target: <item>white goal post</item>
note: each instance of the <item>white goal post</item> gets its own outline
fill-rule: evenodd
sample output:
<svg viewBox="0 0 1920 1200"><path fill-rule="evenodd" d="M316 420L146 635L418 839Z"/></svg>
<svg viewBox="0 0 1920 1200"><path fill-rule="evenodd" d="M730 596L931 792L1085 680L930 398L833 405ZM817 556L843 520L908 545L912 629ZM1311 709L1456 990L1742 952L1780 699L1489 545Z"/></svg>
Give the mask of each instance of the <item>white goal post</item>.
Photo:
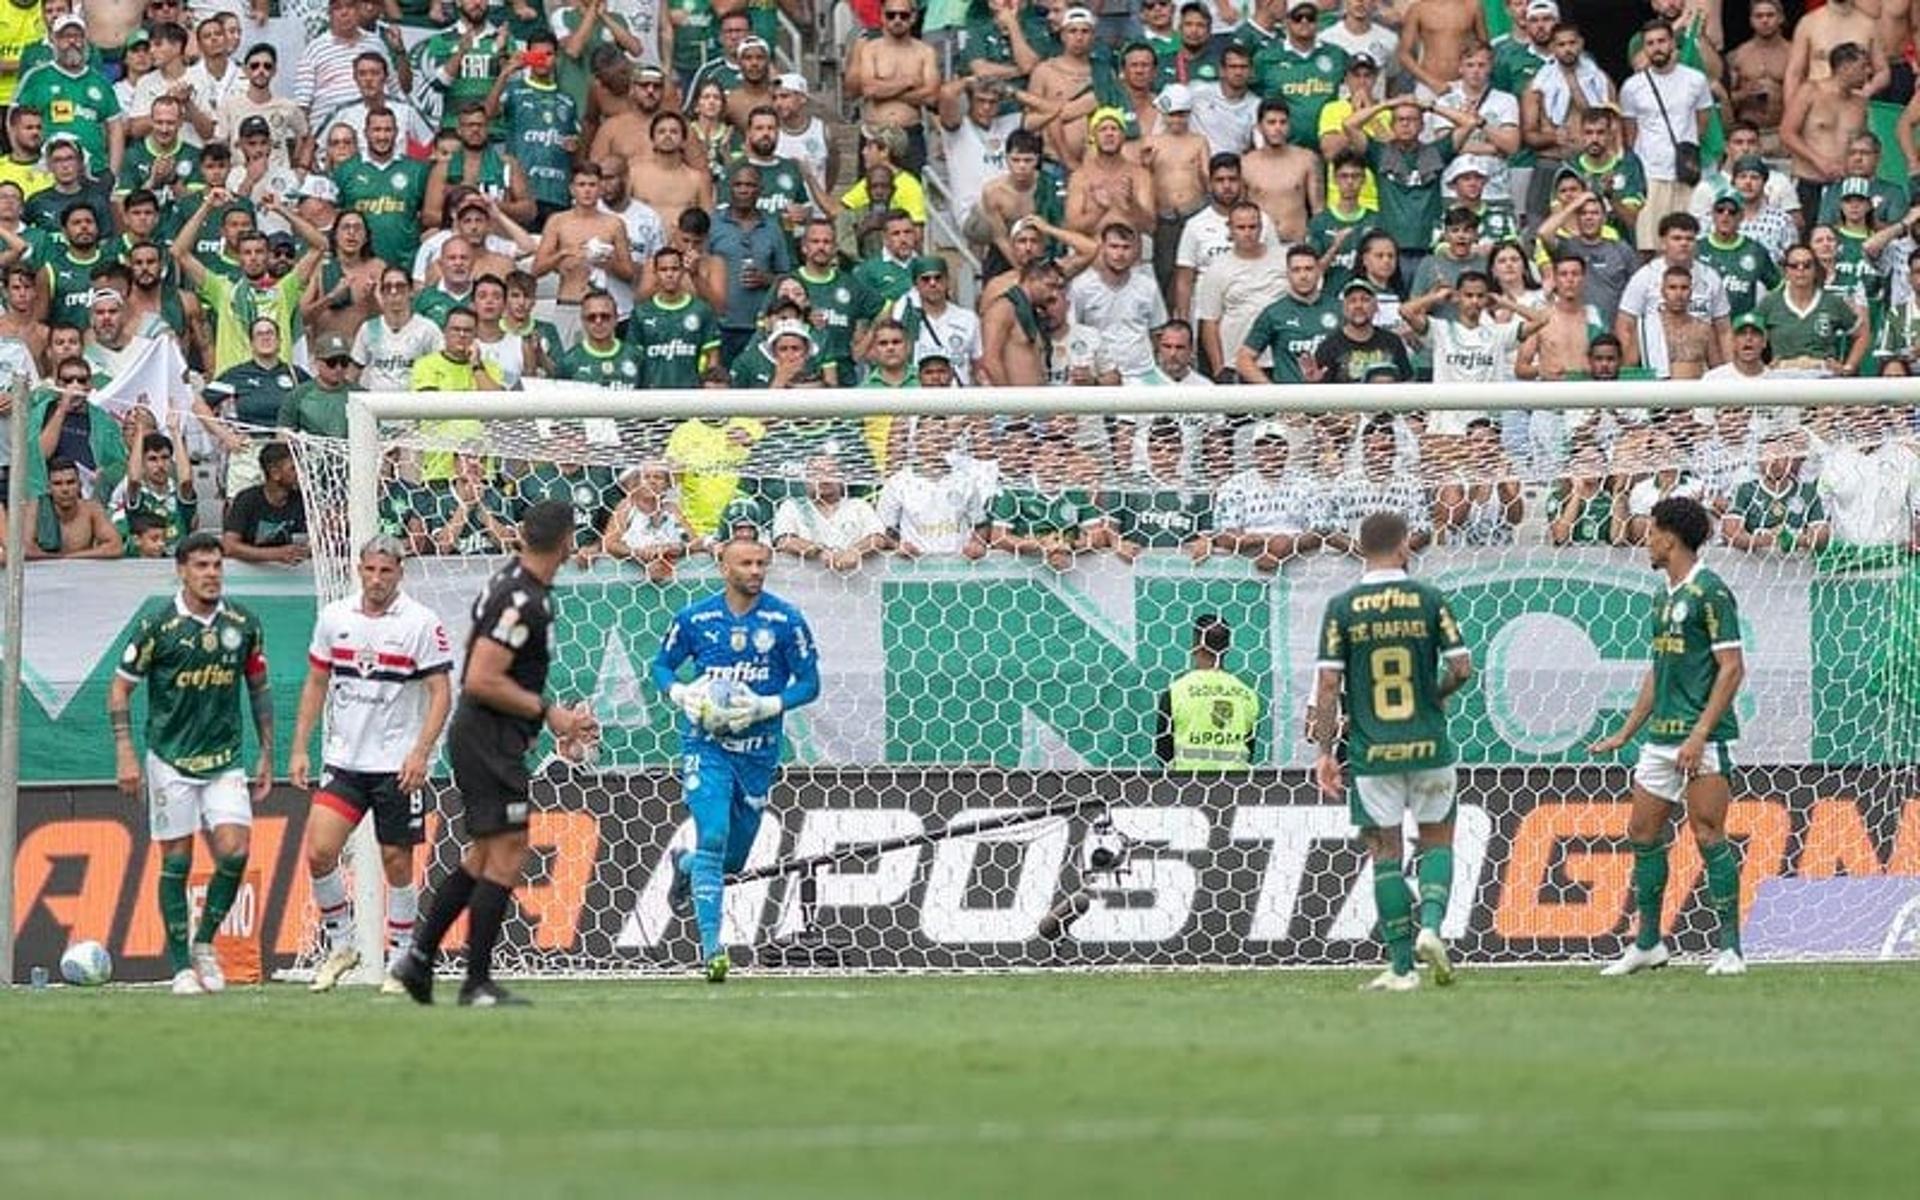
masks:
<svg viewBox="0 0 1920 1200"><path fill-rule="evenodd" d="M771 589L795 593L815 624L825 670L822 701L796 718L800 746L740 883L729 892L729 934L779 964L771 950L810 929L816 910L846 940L833 962L861 970L1061 965L1344 964L1372 960L1371 902L1349 843L1346 808L1319 800L1306 776L1299 724L1318 608L1353 576L1353 559L1305 554L1278 567L1219 551L1203 563L1174 550L1131 557L1090 550L1069 565L998 550L977 563L875 559L855 572L777 557ZM485 455L491 471L553 460L542 428L599 421L620 438L572 437L561 461L614 474L657 456L669 428L692 416L766 423L866 418L1232 418L1234 467L1248 461L1247 427L1345 419L1352 455L1294 460L1330 494L1353 463L1369 417L1473 411L1701 410L1686 426L1707 438L1713 410L1768 410L1766 455L1785 456L1769 439L1795 432L1811 504L1821 450L1911 454L1920 379L1644 381L1456 385L611 391L568 383L526 393L354 393L348 403L348 440L295 439L313 505L334 523L330 539L316 533L316 580L325 601L352 589L351 548L381 530L393 449ZM1629 928L1631 905L1620 905L1626 760L1595 764L1581 752L1597 724L1628 704L1643 666L1653 573L1620 529L1589 542L1545 536L1541 515L1561 500L1564 459L1518 476L1529 524L1479 543L1461 527L1423 554L1419 570L1457 595L1482 673L1457 704L1462 848L1448 924L1470 963L1608 955ZM1920 948L1920 577L1904 545L1864 556L1787 543L1714 547L1741 599L1751 681L1742 700L1743 764L1733 835L1749 848L1745 901L1763 927L1759 957L1818 958L1910 955ZM684 844L665 711L644 682L664 604L715 585L692 556L665 583L606 560L564 573L556 636L571 639L557 689L609 704L630 734L595 771L565 773L556 786L581 802L546 831L551 890L509 937L508 968L536 972L650 971L673 965L686 937L665 915L667 846ZM1152 761L1149 707L1186 658L1186 637L1195 613L1227 612L1237 627L1232 668L1259 686L1268 705L1253 775L1213 780L1171 778ZM1378 488L1432 498L1446 476L1462 494L1501 495L1491 458L1396 462ZM454 554L418 559L408 575L461 633L486 560ZM1678 851L1668 918L1685 948L1701 948L1698 856ZM1658 490L1674 486L1697 465L1692 446L1657 443L1666 457L1633 464ZM1137 466L1112 451L1094 492L1126 491ZM1840 408L1888 416L1875 432L1848 443ZM383 901L376 872L356 872L357 908L373 914ZM1093 866L1098 846L1122 847L1117 878ZM1740 479L1756 478L1762 460L1733 465Z"/></svg>

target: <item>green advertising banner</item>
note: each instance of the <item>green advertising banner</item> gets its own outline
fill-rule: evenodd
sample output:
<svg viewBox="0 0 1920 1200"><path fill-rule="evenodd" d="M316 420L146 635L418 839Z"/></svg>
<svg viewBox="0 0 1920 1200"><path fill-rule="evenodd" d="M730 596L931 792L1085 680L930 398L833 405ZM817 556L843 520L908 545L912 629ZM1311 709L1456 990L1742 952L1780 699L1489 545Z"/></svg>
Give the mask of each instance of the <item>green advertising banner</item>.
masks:
<svg viewBox="0 0 1920 1200"><path fill-rule="evenodd" d="M1067 573L996 557L978 563L878 561L845 576L782 560L769 585L806 612L822 651L823 699L788 720L792 759L809 764L1123 768L1151 765L1157 696L1187 663L1191 622L1203 612L1221 615L1235 630L1229 667L1258 686L1266 700L1257 757L1269 766L1305 765L1300 721L1312 681L1315 630L1326 601L1357 577L1352 561L1318 556L1269 577L1234 559L1199 563L1171 554L1128 564L1095 555ZM1449 591L1481 675L1455 702L1454 733L1464 761L1492 766L1581 762L1583 747L1629 707L1643 671L1648 610L1659 582L1640 551L1532 549L1431 551L1417 570ZM1739 597L1749 672L1740 707L1744 764L1913 762L1920 733L1920 586L1909 558L1815 564L1716 552L1711 559ZM36 563L27 572L23 776L31 783L107 780L114 770L103 704L119 645L143 603L169 601L175 581L170 563ZM669 762L678 748L671 714L645 681L661 634L675 609L718 586L709 568L689 565L678 580L656 585L618 564L563 571L556 588L559 617L553 694L592 700L606 727L602 764L628 768ZM306 571L230 565L229 592L264 620L281 729L290 730L315 603ZM484 560L421 560L410 566L408 589L445 615L455 640L464 639L467 608L493 564Z"/></svg>

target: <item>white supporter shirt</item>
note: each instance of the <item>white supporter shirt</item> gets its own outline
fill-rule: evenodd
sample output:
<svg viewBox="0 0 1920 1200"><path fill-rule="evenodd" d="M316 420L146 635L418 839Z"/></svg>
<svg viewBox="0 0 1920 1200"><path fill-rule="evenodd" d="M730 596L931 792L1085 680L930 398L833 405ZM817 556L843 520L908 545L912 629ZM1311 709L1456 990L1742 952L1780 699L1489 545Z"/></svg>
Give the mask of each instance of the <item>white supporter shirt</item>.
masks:
<svg viewBox="0 0 1920 1200"><path fill-rule="evenodd" d="M1099 330L1104 361L1128 381L1135 381L1154 367L1150 331L1167 320L1166 305L1150 265L1138 264L1117 286L1110 283L1100 268L1087 270L1074 279L1067 291L1072 320Z"/></svg>
<svg viewBox="0 0 1920 1200"><path fill-rule="evenodd" d="M1026 118L1022 111L996 116L984 130L974 124L970 117L963 117L958 129L942 131L946 148L949 188L956 222L963 228L978 202L985 183L1006 170L1006 142L1011 133L1023 127Z"/></svg>
<svg viewBox="0 0 1920 1200"><path fill-rule="evenodd" d="M426 689L413 684L432 675L453 670L452 640L435 611L400 592L380 616L365 614L359 593L326 605L317 617L309 650L310 666L330 673L322 762L330 768L377 774L398 773L418 738L426 716Z"/></svg>
<svg viewBox="0 0 1920 1200"><path fill-rule="evenodd" d="M214 116L217 127L219 111L229 97L236 94L244 95L247 86L243 69L236 55L229 58L226 74L216 79L207 68L204 59L189 66L185 78L190 85L195 103L203 113ZM202 145L197 131L190 121L183 121L183 134L192 144Z"/></svg>
<svg viewBox="0 0 1920 1200"><path fill-rule="evenodd" d="M333 112L359 99L359 90L353 78L353 62L361 53L376 53L389 62L391 78L392 56L390 48L378 36L363 31L350 41L341 41L329 31L307 43L295 68L291 99L308 114L317 135L323 139L328 119Z"/></svg>
<svg viewBox="0 0 1920 1200"><path fill-rule="evenodd" d="M821 181L825 182L830 152L824 124L820 118L812 117L805 129L798 134L792 133L781 127L775 155L802 163Z"/></svg>
<svg viewBox="0 0 1920 1200"><path fill-rule="evenodd" d="M929 354L948 355L958 386L971 386L973 364L980 359L982 351L980 320L973 311L950 301L943 312L935 317L919 303L917 292L910 291L893 304L888 315L911 328L916 327L910 315L917 319L917 335L910 354L913 362Z"/></svg>
<svg viewBox="0 0 1920 1200"><path fill-rule="evenodd" d="M1200 271L1193 294L1192 313L1195 322L1214 321L1220 325L1219 338L1225 366L1231 366L1250 329L1262 311L1289 289L1285 253L1267 246L1259 258L1249 260L1232 253L1217 257L1207 268Z"/></svg>
<svg viewBox="0 0 1920 1200"><path fill-rule="evenodd" d="M385 107L395 115L399 136L398 155L403 158L410 147L432 147L437 132L416 107L407 101L388 97ZM335 109L311 124L313 135L320 144L320 151L324 151L326 134L336 125L345 124L351 129L355 137L356 152L363 156L367 153L364 133L365 121L370 110L367 104L359 100L356 90L354 102Z"/></svg>
<svg viewBox="0 0 1920 1200"><path fill-rule="evenodd" d="M1436 100L1439 105L1458 111L1476 113L1484 119L1486 132L1503 127L1519 128L1521 114L1517 98L1508 92L1489 88L1476 104L1466 98L1462 85L1457 83ZM1512 202L1509 167L1506 158L1498 154L1475 151L1473 156L1490 171L1483 199L1494 202ZM1426 140L1434 140L1452 133L1452 124L1443 118L1429 114L1426 125Z"/></svg>
<svg viewBox="0 0 1920 1200"><path fill-rule="evenodd" d="M958 554L965 546L985 519L985 505L972 473L954 471L938 476L928 476L915 467L908 467L890 476L880 492L876 513L883 527L897 532L902 543L909 544L924 554Z"/></svg>
<svg viewBox="0 0 1920 1200"><path fill-rule="evenodd" d="M1218 83L1203 81L1190 84L1193 100L1190 126L1208 140L1210 154L1243 153L1251 146L1260 96L1251 89L1238 100L1229 99L1223 93Z"/></svg>
<svg viewBox="0 0 1920 1200"><path fill-rule="evenodd" d="M1184 225L1176 250L1176 266L1200 271L1213 260L1231 251L1232 246L1228 224L1228 215L1210 204L1188 218ZM1270 220L1263 212L1261 216L1262 242L1270 248L1278 249L1281 245Z"/></svg>
<svg viewBox="0 0 1920 1200"><path fill-rule="evenodd" d="M1714 100L1705 74L1691 67L1677 64L1662 75L1643 70L1633 74L1621 88L1619 102L1623 115L1636 123L1636 136L1632 148L1641 160L1649 182L1673 182L1676 178L1675 141L1700 143L1697 113L1714 108Z"/></svg>
<svg viewBox="0 0 1920 1200"><path fill-rule="evenodd" d="M442 332L430 319L418 314L411 314L405 324L396 331L388 326L385 317L377 314L364 323L355 335L351 353L354 361L363 367L358 384L363 391L410 391L412 366L415 361L439 350L444 342Z"/></svg>
<svg viewBox="0 0 1920 1200"><path fill-rule="evenodd" d="M601 212L620 217L626 228L630 250L636 269L651 259L652 255L665 244L666 231L655 209L638 199L630 198L625 208L616 214L603 200L600 206ZM590 274L592 283L608 292L615 299L618 317L623 320L629 316L634 305L634 294L631 285L602 268L594 268Z"/></svg>
<svg viewBox="0 0 1920 1200"><path fill-rule="evenodd" d="M1342 21L1322 29L1316 39L1318 43L1337 47L1346 52L1349 57L1364 53L1371 57L1376 66L1391 71L1395 63L1398 40L1398 34L1374 21L1359 33L1352 32Z"/></svg>
<svg viewBox="0 0 1920 1200"><path fill-rule="evenodd" d="M1661 378L1667 378L1669 367L1668 348L1665 342L1664 326L1659 317L1661 282L1668 267L1665 258L1656 256L1632 275L1622 294L1619 311L1637 322L1641 344L1640 353L1642 363ZM1689 266L1693 283L1688 307L1691 315L1710 324L1730 318L1730 303L1723 279L1715 268L1696 260Z"/></svg>
<svg viewBox="0 0 1920 1200"><path fill-rule="evenodd" d="M231 92L216 115L216 139L230 143L237 142L239 125L249 117L258 116L267 121L272 139L272 158L276 166L291 167L289 144L307 135L308 128L306 115L288 99L276 95L263 103L253 101L242 87Z"/></svg>
<svg viewBox="0 0 1920 1200"><path fill-rule="evenodd" d="M1823 452L1816 486L1837 543L1852 546L1890 546L1907 544L1912 536L1914 514L1920 511L1920 454L1904 443L1889 442L1867 452L1850 445L1815 447Z"/></svg>
<svg viewBox="0 0 1920 1200"><path fill-rule="evenodd" d="M1217 530L1259 534L1294 534L1309 531L1312 521L1300 489L1292 479L1272 480L1251 467L1228 479L1216 494L1213 524Z"/></svg>
<svg viewBox="0 0 1920 1200"><path fill-rule="evenodd" d="M806 541L835 550L843 550L868 537L884 532L884 527L874 509L866 500L856 497L842 498L830 512L822 510L811 498L790 497L781 501L773 517L772 536L776 546L783 537L796 536Z"/></svg>

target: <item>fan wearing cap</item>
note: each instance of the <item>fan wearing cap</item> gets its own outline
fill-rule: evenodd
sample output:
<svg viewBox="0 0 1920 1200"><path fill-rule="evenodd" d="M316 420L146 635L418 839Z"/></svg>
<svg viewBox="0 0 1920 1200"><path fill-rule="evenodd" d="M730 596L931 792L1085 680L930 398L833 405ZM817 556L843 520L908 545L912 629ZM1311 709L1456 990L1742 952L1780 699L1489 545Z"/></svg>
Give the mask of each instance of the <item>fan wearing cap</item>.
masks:
<svg viewBox="0 0 1920 1200"><path fill-rule="evenodd" d="M1374 285L1363 279L1353 279L1341 289L1342 322L1339 328L1328 334L1314 351L1311 369L1306 371L1308 382L1349 383L1371 383L1375 369L1391 369L1397 382L1410 382L1413 377L1411 362L1405 345L1398 336L1374 325L1378 309L1378 292Z"/></svg>
<svg viewBox="0 0 1920 1200"><path fill-rule="evenodd" d="M92 171L118 177L126 140L125 120L111 81L97 68L90 65L85 21L70 13L52 21L50 37L54 48L52 61L26 74L20 81L13 103L42 113L49 142L58 133L72 134L78 141Z"/></svg>
<svg viewBox="0 0 1920 1200"><path fill-rule="evenodd" d="M962 386L971 386L982 351L979 319L972 311L952 301L948 264L938 254L915 257L911 265L915 288L893 304L889 314L907 329L914 361L936 352L947 357Z"/></svg>
<svg viewBox="0 0 1920 1200"><path fill-rule="evenodd" d="M812 115L809 109L810 87L804 74L788 73L774 77L773 106L779 119L779 139L776 146L776 155L801 164L814 178L826 183L831 157L826 125L822 119Z"/></svg>
<svg viewBox="0 0 1920 1200"><path fill-rule="evenodd" d="M211 133L213 113L201 109L194 101L186 56L190 36L185 28L171 21L161 21L149 32L149 50L153 69L142 75L133 87L124 107L127 118L127 134L130 141L146 136L151 131L151 107L160 96L170 96L180 103L181 124L192 137L195 145L200 144L195 121L205 121Z"/></svg>
<svg viewBox="0 0 1920 1200"><path fill-rule="evenodd" d="M762 109L771 109L773 102L773 77L771 44L759 35L750 35L739 44L739 81L728 89L726 99L727 120L738 130L749 126L751 114Z"/></svg>
<svg viewBox="0 0 1920 1200"><path fill-rule="evenodd" d="M1152 103L1160 116L1138 146L1138 157L1151 173L1156 211L1152 250L1155 275L1164 294L1172 296L1179 265L1179 249L1190 218L1205 212L1212 198L1210 172L1211 147L1206 138L1191 127L1192 93L1186 85L1175 83L1166 85Z"/></svg>
<svg viewBox="0 0 1920 1200"><path fill-rule="evenodd" d="M1045 131L1052 156L1071 169L1077 168L1084 154L1089 130L1085 120L1100 103L1094 88L1094 64L1093 60L1095 16L1089 9L1075 5L1058 11L1060 52L1036 65L1029 74L1028 90L1059 108L1056 123Z"/></svg>
<svg viewBox="0 0 1920 1200"><path fill-rule="evenodd" d="M266 122L270 133L270 143L276 165L289 166L296 159L305 162L312 151L311 132L306 112L290 98L274 91L278 56L273 44L262 41L251 46L238 62L244 85L229 88L216 113L215 134L221 140L237 139L243 122L256 117Z"/></svg>
<svg viewBox="0 0 1920 1200"><path fill-rule="evenodd" d="M277 427L294 432L336 438L347 437L346 401L353 384L354 363L349 342L337 333L329 333L317 338L311 347L313 377L297 386L282 404L276 420Z"/></svg>
<svg viewBox="0 0 1920 1200"><path fill-rule="evenodd" d="M1346 73L1347 55L1342 48L1318 39L1319 7L1310 0L1289 0L1285 7L1285 35L1258 50L1252 61L1257 90L1262 96L1284 99L1290 116L1289 136L1293 144L1316 153L1319 149L1318 130L1321 110L1337 96Z"/></svg>
<svg viewBox="0 0 1920 1200"><path fill-rule="evenodd" d="M1756 313L1749 311L1735 315L1732 320L1731 352L1727 361L1709 370L1703 378L1710 381L1764 378L1771 371L1767 362L1768 340L1765 320ZM1881 348L1875 347L1876 357L1881 353Z"/></svg>
<svg viewBox="0 0 1920 1200"><path fill-rule="evenodd" d="M259 206L267 196L291 201L291 194L299 185L301 176L289 166L276 165L270 127L264 119L256 117L242 122L235 161L223 177L216 173L207 178L210 184L223 183L237 199ZM286 233L290 226L277 214L260 206L257 219L262 231L271 234ZM161 107L160 101L155 101L156 111Z"/></svg>
<svg viewBox="0 0 1920 1200"><path fill-rule="evenodd" d="M848 58L843 87L848 97L861 100L860 115L863 124L874 127L893 127L907 131L908 145L899 165L917 173L927 157L922 114L938 102L941 79L939 60L933 48L914 34L918 15L915 0L881 0L881 37L857 40Z"/></svg>
<svg viewBox="0 0 1920 1200"><path fill-rule="evenodd" d="M459 114L474 104L484 108L497 78L508 71L517 48L507 27L490 24L488 0L453 0L457 15L454 25L422 42L417 54L426 89L441 100L440 130L453 129Z"/></svg>
<svg viewBox="0 0 1920 1200"><path fill-rule="evenodd" d="M1777 263L1782 259L1788 247L1799 240L1799 226L1794 214L1787 212L1771 202L1765 190L1769 172L1765 162L1756 156L1749 156L1733 164L1730 192L1740 203L1740 230L1759 243ZM1842 201L1843 214L1850 213L1857 224L1842 235L1861 242L1870 233L1871 187L1865 179L1842 181L1839 188L1852 194L1852 202Z"/></svg>
<svg viewBox="0 0 1920 1200"><path fill-rule="evenodd" d="M1743 231L1744 197L1732 188L1725 188L1715 198L1706 235L1696 246L1696 258L1719 272L1727 290L1731 314L1737 316L1751 310L1760 297L1779 285L1781 278L1776 254Z"/></svg>
<svg viewBox="0 0 1920 1200"><path fill-rule="evenodd" d="M1142 234L1153 230L1156 219L1152 172L1123 155L1126 139L1124 110L1102 107L1087 119L1088 153L1068 180L1064 224L1083 233L1099 234L1114 223L1125 225Z"/></svg>

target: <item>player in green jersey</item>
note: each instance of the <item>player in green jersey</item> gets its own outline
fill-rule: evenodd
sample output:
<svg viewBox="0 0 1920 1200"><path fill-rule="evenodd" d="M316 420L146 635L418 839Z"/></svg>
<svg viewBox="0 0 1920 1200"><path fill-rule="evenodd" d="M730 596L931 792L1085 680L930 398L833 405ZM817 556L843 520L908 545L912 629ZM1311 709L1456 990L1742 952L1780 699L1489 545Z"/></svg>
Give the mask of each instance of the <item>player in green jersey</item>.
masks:
<svg viewBox="0 0 1920 1200"><path fill-rule="evenodd" d="M144 781L149 807L150 834L162 848L158 892L175 994L193 995L224 990L225 981L211 941L237 896L248 860L252 803L264 799L272 781L274 722L261 622L251 612L223 598L223 553L218 535L201 531L184 538L175 554L181 591L141 613L120 658L106 704L116 748L118 786L129 796L139 795ZM204 826L216 864L190 948L187 885L195 835ZM250 788L240 764L243 737L238 700L244 681L259 746ZM133 689L149 680L145 767L134 751L131 705Z"/></svg>
<svg viewBox="0 0 1920 1200"><path fill-rule="evenodd" d="M1365 564L1360 583L1331 599L1322 624L1315 703L1309 714L1309 734L1320 748L1314 771L1322 793L1333 799L1347 794L1353 819L1373 859L1373 883L1381 930L1390 951L1391 967L1366 985L1367 990L1410 991L1419 987L1415 957L1429 964L1436 984L1451 984L1454 970L1440 933L1452 888L1455 793L1454 749L1449 738L1445 700L1472 677L1471 657L1443 592L1407 577L1412 553L1407 520L1397 512L1379 510L1360 522L1359 548ZM1411 812L1418 828L1419 933L1415 936L1415 899L1401 868L1404 817ZM1337 752L1341 711L1346 712L1346 757L1355 777L1349 794Z"/></svg>
<svg viewBox="0 0 1920 1200"><path fill-rule="evenodd" d="M1694 499L1671 497L1654 504L1648 546L1652 567L1664 573L1666 586L1657 595L1652 615L1652 662L1633 707L1619 731L1590 745L1591 755L1608 755L1622 748L1644 725L1648 734L1633 774L1629 840L1634 853L1633 883L1639 924L1636 940L1602 975L1622 976L1664 966L1671 957L1661 935L1662 907L1668 879L1667 826L1674 806L1683 805L1705 867L1710 901L1720 921L1720 951L1706 970L1712 976L1745 974L1739 936L1739 855L1726 835L1725 818L1731 797L1729 745L1739 736L1733 701L1745 675L1737 604L1723 580L1700 564L1699 555L1713 528L1709 512Z"/></svg>

